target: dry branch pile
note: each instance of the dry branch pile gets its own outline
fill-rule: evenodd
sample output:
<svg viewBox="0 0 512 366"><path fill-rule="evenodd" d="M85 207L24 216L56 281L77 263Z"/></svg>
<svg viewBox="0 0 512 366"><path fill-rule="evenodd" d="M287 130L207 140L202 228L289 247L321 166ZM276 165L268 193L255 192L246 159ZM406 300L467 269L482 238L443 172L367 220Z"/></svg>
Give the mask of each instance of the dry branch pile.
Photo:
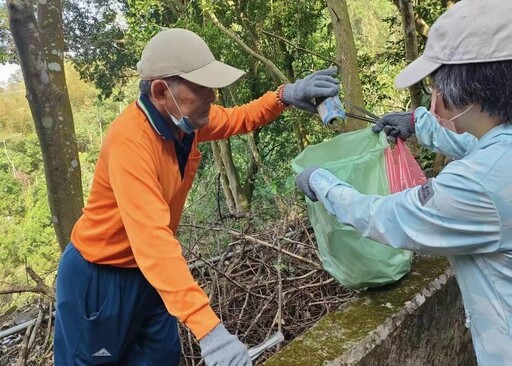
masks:
<svg viewBox="0 0 512 366"><path fill-rule="evenodd" d="M322 269L312 237L312 228L299 219L295 219L292 223L277 225L255 235L246 235L230 230L207 228L201 228L210 232L210 236L216 232L226 233L231 236L231 243L223 253L213 261L195 261L200 267L193 270L194 277L202 284L207 284L206 289L210 296L212 305L230 331L236 333L245 344L252 347L262 342L270 335L279 330L284 334L285 342L289 342L316 323L319 319L351 298L353 294L339 284ZM190 334L187 330L182 329L183 348L185 357L184 363L188 366L198 365L200 360L199 354ZM256 360L260 363L276 350L272 350ZM189 250L189 258L202 258L193 250Z"/></svg>
<svg viewBox="0 0 512 366"><path fill-rule="evenodd" d="M211 304L228 329L239 336L242 341L250 347L257 345L276 332L281 330L287 343L304 332L326 314L335 309L352 297L352 293L341 286L322 269L312 237L312 228L296 218L293 222L278 224L256 234L247 235L233 230L215 227L187 226L195 236L185 239L190 245L184 249L194 276L210 295ZM51 350L48 346L49 325L44 318L52 310L40 305L39 315L41 321L38 326L19 334L0 341L0 365L51 365ZM180 327L183 353L182 364L188 366L202 365L197 342L186 328ZM208 255L204 254L204 243L215 243L221 236L224 244L228 238L229 245L222 245ZM276 350L272 349L258 358L256 364L262 362Z"/></svg>
<svg viewBox="0 0 512 366"><path fill-rule="evenodd" d="M53 309L51 301L44 302L42 298L38 298L36 303L24 309L9 316L0 317L0 331L12 328L16 323L32 319L36 321L27 328L19 332L0 339L0 365L4 366L16 366L33 365L48 366L53 365L53 317L51 316Z"/></svg>

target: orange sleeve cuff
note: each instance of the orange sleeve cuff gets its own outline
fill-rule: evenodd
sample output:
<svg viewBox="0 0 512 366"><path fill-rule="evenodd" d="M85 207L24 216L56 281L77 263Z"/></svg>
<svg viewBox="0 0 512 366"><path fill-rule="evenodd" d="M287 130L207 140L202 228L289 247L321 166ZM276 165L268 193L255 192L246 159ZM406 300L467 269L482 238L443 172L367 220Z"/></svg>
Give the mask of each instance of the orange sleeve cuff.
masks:
<svg viewBox="0 0 512 366"><path fill-rule="evenodd" d="M198 311L188 318L185 324L192 332L197 339L200 340L205 336L216 326L221 322L213 310L210 306L206 306Z"/></svg>
<svg viewBox="0 0 512 366"><path fill-rule="evenodd" d="M275 96L277 103L280 107L284 109L288 107L289 105L284 102L283 97L283 92L285 85L286 84L281 84L275 92Z"/></svg>

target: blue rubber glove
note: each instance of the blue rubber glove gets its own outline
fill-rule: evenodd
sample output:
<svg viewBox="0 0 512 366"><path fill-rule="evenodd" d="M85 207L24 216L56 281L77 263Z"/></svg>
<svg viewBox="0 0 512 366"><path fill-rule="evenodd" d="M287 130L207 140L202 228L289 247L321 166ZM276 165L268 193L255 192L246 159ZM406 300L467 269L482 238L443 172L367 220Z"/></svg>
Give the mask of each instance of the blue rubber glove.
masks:
<svg viewBox="0 0 512 366"><path fill-rule="evenodd" d="M413 112L393 112L383 116L372 128L372 132L378 133L383 130L386 134L389 140L396 143L396 138L399 137L405 141L415 133L414 118Z"/></svg>
<svg viewBox="0 0 512 366"><path fill-rule="evenodd" d="M339 80L332 76L337 73L337 67L333 67L326 69L317 71L307 76L303 79L298 79L293 83L284 85L282 96L284 104L292 105L300 109L308 111L312 113L317 113L315 102L315 99L324 99L333 96L338 95L340 90Z"/></svg>
<svg viewBox="0 0 512 366"><path fill-rule="evenodd" d="M306 168L297 175L295 179L295 183L298 189L304 193L310 200L314 202L318 201L316 194L312 189L310 185L310 178L313 172L320 168L312 166Z"/></svg>
<svg viewBox="0 0 512 366"><path fill-rule="evenodd" d="M223 324L219 324L214 328L205 336L200 341L201 355L205 362L206 366L252 366L252 365L247 348L236 336L229 333L225 328Z"/></svg>

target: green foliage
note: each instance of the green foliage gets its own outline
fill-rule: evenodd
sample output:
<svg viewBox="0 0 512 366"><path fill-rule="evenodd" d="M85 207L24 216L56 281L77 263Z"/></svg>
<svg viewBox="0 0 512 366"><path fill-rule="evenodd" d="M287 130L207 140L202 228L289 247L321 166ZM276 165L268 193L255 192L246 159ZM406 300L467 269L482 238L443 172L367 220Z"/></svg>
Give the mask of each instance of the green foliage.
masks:
<svg viewBox="0 0 512 366"><path fill-rule="evenodd" d="M381 115L392 110L398 110L406 107L408 95L404 92L397 91L393 86L394 79L404 65L403 61L405 57L403 36L401 27L400 16L395 6L389 0L380 0L375 2L365 3L354 1L349 1L349 7L358 53L358 58L363 91L367 108L377 114Z"/></svg>
<svg viewBox="0 0 512 366"><path fill-rule="evenodd" d="M384 47L383 39L389 40L390 36L397 36L389 28L388 24L384 20L387 18L397 15L397 8L388 0L375 0L370 3L353 0L348 0L347 2L349 9L351 24L357 48L360 52L371 55L375 55L382 51Z"/></svg>
<svg viewBox="0 0 512 366"><path fill-rule="evenodd" d="M189 2L186 7L154 0L148 1L133 0L113 2L102 0L95 0L86 5L79 1L73 0L68 3L65 15L68 45L74 56L72 61L82 77L95 82L103 96L111 95L117 86L120 91L134 73L136 62L146 41L163 27L184 27L196 32L204 38L217 58L247 71L246 76L230 87L220 91L220 102L227 106L245 103L276 87L276 82L267 69L213 24L199 2ZM253 0L236 2L218 1L209 3L220 22L251 48L256 49L269 59L292 80L301 77L316 69L328 66L335 55L335 46L328 12L323 1L309 0L296 3L283 0ZM395 91L392 86L393 77L403 65L403 40L395 6L387 0L367 3L349 1L349 8L359 53L362 77L367 108L383 113L391 109L405 109L407 94ZM332 131L324 128L315 117L303 112L289 111L279 117L277 122L262 128L258 135L257 142L267 170L271 172L274 183L267 186L258 173L255 179L254 206L261 207L262 202L272 202L274 195L288 196L293 194L293 187L276 182L285 182L292 174L289 161L300 152L292 134L292 124L306 123L309 143L316 143L335 135ZM204 162L196 184L189 198L190 203L207 193L206 185L210 191L215 178L212 155L209 146L203 146ZM239 175L242 179L250 173L251 159L245 135L231 139L231 146ZM96 144L91 137L97 125L87 124L88 131L77 123L77 130L84 140L79 141L81 157L92 166ZM200 216L206 211L192 207L188 210ZM91 175L84 170L84 186ZM93 112L89 111L89 120L94 118ZM215 199L211 200L212 207L216 206Z"/></svg>
<svg viewBox="0 0 512 366"><path fill-rule="evenodd" d="M11 174L9 164L5 164L4 162L0 162L2 164L0 172L0 211L9 221L13 221L17 217L24 215L25 209L22 199L22 188L20 182L16 180L12 173Z"/></svg>
<svg viewBox="0 0 512 366"><path fill-rule="evenodd" d="M35 131L34 125L32 121L31 115L28 103L25 97L24 87L23 83L16 83L14 84L9 84L2 88L0 86L0 104L3 106L0 109L0 140L15 133L27 134Z"/></svg>
<svg viewBox="0 0 512 366"><path fill-rule="evenodd" d="M55 265L59 252L51 222L51 216L49 211L44 174L36 136L32 135L24 137L17 135L8 140L4 141L4 153L0 158L0 169L1 195L0 200L1 212L0 219L2 230L0 238L0 261L5 264L2 269L4 280L17 281L24 277L20 268L27 264L39 271L48 271Z"/></svg>
<svg viewBox="0 0 512 366"><path fill-rule="evenodd" d="M432 24L446 9L442 6L442 1L432 0L423 1L419 2L415 7L415 12L428 24Z"/></svg>
<svg viewBox="0 0 512 366"><path fill-rule="evenodd" d="M0 5L0 64L13 63L17 63L17 56L13 40L10 32L8 16L6 2L2 2Z"/></svg>
<svg viewBox="0 0 512 366"><path fill-rule="evenodd" d="M24 87L22 82L13 79L4 89L6 93L12 91L23 91L4 95L0 101L0 121L2 125L0 137L0 263L0 274L3 284L27 283L27 276L24 269L26 265L31 266L41 277L48 273L47 282L51 286L60 254L53 227L48 202L44 168L38 139L33 128L33 122L23 92ZM67 66L67 83L74 115L76 135L79 142L83 184L87 195L102 138L111 121L125 105L110 99L97 101L96 97L98 92L92 85L80 80L77 72ZM15 297L17 302L26 300L26 295ZM127 88L126 92L134 92Z"/></svg>
<svg viewBox="0 0 512 366"><path fill-rule="evenodd" d="M236 83L219 91L219 103L228 106L243 104L276 87L278 83L263 64L250 55L218 28L203 11L200 1L180 2L162 2L158 0L94 0L90 1L70 0L65 3L65 34L69 59L66 65L66 77L73 111L81 164L84 193L87 197L103 136L111 122L137 94L136 64L147 40L164 27L183 27L195 31L205 39L217 59L247 71L246 75ZM25 277L23 266L28 263L39 273L50 273L55 269L59 254L51 223L46 194L44 173L41 155L22 81L14 79L0 90L0 209L0 261L5 264L0 271L5 282L21 282ZM217 1L209 2L222 24L248 45L270 60L291 80L302 77L313 70L329 66L336 53L330 18L324 0L305 0L298 2L283 0L242 0L237 2ZM407 108L408 92L393 89L393 79L405 64L404 45L400 16L394 4L388 0L365 2L349 0L348 5L357 48L366 107L378 114ZM293 207L296 199L290 160L299 154L299 149L293 129L294 124L304 124L310 145L334 137L335 132L324 127L316 116L291 109L286 111L273 123L260 129L255 138L261 156L271 179L270 185L264 182L261 174L255 174L252 206L253 214L250 224L258 228L279 217L273 200L277 194ZM218 223L227 211L215 168L210 144L203 144L200 148L203 154L203 161L188 199L182 222ZM241 179L248 176L252 168L247 136L237 136L230 140L234 161ZM442 10L438 1L430 0L420 2L417 8L421 16L430 24ZM0 7L0 64L5 58L6 36L5 9ZM422 166L430 174L435 156L422 150L418 153ZM224 225L243 230L249 225L248 219L228 219L224 217ZM187 235L196 235L185 226L180 229L187 243ZM428 95L423 102L428 105Z"/></svg>
<svg viewBox="0 0 512 366"><path fill-rule="evenodd" d="M419 151L419 153L416 158L417 158L422 169L427 177L431 177L435 176L436 173L434 168L434 164L436 156L436 153L429 150L423 147L421 147Z"/></svg>
<svg viewBox="0 0 512 366"><path fill-rule="evenodd" d="M87 2L71 0L66 3L64 14L65 37L67 41L67 51L73 53L73 62L77 67L78 72L83 79L93 83L102 91L101 96L109 97L119 80L123 80L136 63L138 52L129 41L124 38L124 29L126 25L122 20L118 19L118 13L127 7L123 2L113 2L100 0L96 2Z"/></svg>

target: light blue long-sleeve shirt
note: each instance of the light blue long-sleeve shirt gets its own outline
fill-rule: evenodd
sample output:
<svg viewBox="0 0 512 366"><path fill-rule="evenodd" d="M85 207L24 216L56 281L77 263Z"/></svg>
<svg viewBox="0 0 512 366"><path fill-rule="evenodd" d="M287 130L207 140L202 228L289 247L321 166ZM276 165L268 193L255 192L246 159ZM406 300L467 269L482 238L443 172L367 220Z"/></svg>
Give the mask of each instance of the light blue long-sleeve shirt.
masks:
<svg viewBox="0 0 512 366"><path fill-rule="evenodd" d="M341 181L325 169L318 169L310 176L310 184L320 201L341 223L352 226L366 237L393 247L420 252L447 255L452 264L461 290L466 313L467 324L470 328L479 365L493 366L512 365L512 125L502 124L492 129L479 140L467 133L460 135L441 127L435 118L423 107L416 109L416 136L421 144L431 149L460 160L449 163L437 177L420 186L387 196L365 195L358 192L347 183Z"/></svg>

